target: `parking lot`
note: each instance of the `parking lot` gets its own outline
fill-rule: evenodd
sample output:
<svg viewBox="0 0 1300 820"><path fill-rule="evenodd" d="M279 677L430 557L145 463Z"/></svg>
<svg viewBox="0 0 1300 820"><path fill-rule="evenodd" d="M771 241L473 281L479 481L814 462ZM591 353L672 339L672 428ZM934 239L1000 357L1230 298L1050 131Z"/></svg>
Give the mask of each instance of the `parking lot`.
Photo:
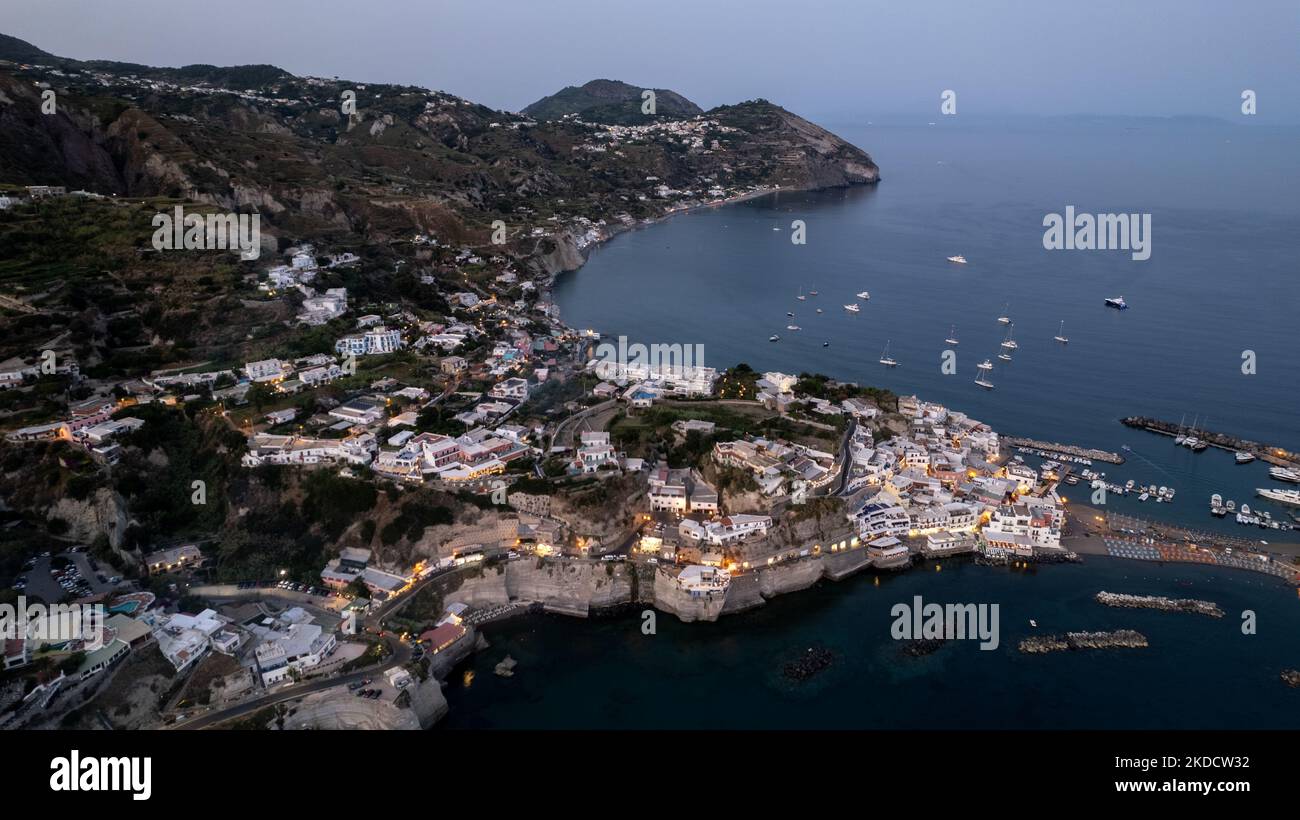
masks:
<svg viewBox="0 0 1300 820"><path fill-rule="evenodd" d="M54 555L50 552L43 553L27 563L14 583L14 589L29 598L38 598L48 603L53 603L68 599L75 599L112 591L120 580L112 567L98 562L80 548L74 549Z"/></svg>

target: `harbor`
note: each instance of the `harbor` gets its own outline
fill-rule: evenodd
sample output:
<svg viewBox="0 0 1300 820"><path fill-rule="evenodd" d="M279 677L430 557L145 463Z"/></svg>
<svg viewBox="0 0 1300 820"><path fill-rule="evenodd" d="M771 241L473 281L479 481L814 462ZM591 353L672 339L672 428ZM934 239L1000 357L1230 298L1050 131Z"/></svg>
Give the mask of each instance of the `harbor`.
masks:
<svg viewBox="0 0 1300 820"><path fill-rule="evenodd" d="M1157 419L1131 415L1121 420L1124 425L1183 440L1175 442L1182 445L1190 436L1194 441L1192 449L1197 450L1197 445L1202 444L1235 453L1245 453L1275 466L1295 469L1300 467L1300 456L1283 448L1264 444L1226 434L1200 429L1189 430L1182 425Z"/></svg>
<svg viewBox="0 0 1300 820"><path fill-rule="evenodd" d="M1073 461L1080 464L1090 465L1094 460L1113 464L1123 464L1126 460L1119 453L1053 442L1048 442L1025 438L1007 436L1002 439L1004 443L1039 456L1061 460Z"/></svg>

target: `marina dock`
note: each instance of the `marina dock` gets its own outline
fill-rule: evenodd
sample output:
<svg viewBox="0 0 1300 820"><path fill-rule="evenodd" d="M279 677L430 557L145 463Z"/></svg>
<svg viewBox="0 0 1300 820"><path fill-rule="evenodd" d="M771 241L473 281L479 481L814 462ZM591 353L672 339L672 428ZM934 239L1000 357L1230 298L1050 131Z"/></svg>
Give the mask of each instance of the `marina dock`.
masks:
<svg viewBox="0 0 1300 820"><path fill-rule="evenodd" d="M1001 442L1014 447L1022 447L1042 451L1052 457L1069 456L1094 461L1099 461L1115 464L1123 464L1125 460L1120 454L1102 450L1052 442L1048 442L1018 437L1004 436Z"/></svg>
<svg viewBox="0 0 1300 820"><path fill-rule="evenodd" d="M1231 452L1241 451L1251 453L1261 460L1276 466L1295 468L1300 467L1300 456L1285 449L1225 434L1197 429L1195 432L1198 439L1211 446ZM1171 437L1177 437L1183 428L1178 424L1157 419L1138 417L1126 417L1120 421L1127 426Z"/></svg>

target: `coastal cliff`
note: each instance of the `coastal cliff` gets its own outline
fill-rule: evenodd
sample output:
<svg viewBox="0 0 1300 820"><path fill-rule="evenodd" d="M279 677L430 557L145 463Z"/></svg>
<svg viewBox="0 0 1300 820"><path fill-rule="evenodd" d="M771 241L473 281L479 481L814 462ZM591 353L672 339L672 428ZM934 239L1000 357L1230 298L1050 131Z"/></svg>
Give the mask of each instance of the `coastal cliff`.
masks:
<svg viewBox="0 0 1300 820"><path fill-rule="evenodd" d="M485 569L481 576L466 578L459 588L447 594L446 602L459 602L478 607L506 604L515 601L539 602L549 611L583 617L589 616L591 610L612 607L633 602L632 570L624 564L537 560L517 560Z"/></svg>

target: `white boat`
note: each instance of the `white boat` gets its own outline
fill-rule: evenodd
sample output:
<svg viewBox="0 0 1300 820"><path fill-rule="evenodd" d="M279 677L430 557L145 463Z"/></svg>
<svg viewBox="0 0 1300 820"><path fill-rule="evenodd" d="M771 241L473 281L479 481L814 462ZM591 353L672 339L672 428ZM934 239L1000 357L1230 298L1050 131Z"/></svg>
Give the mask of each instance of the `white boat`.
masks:
<svg viewBox="0 0 1300 820"><path fill-rule="evenodd" d="M977 366L978 373L974 383L986 389L994 389L995 385L991 381L989 377L993 368L993 364L990 360L986 359Z"/></svg>
<svg viewBox="0 0 1300 820"><path fill-rule="evenodd" d="M997 358L1004 361L1011 361L1012 357L1004 351L1004 352L998 354Z"/></svg>
<svg viewBox="0 0 1300 820"><path fill-rule="evenodd" d="M947 257L947 261L959 264L966 264L967 262L966 258L962 255L956 255Z"/></svg>
<svg viewBox="0 0 1300 820"><path fill-rule="evenodd" d="M1036 628L1037 626L1036 620L1030 618L1029 623L1031 626Z"/></svg>
<svg viewBox="0 0 1300 820"><path fill-rule="evenodd" d="M780 340L780 339L779 335L773 335L769 337L769 342L776 342Z"/></svg>
<svg viewBox="0 0 1300 820"><path fill-rule="evenodd" d="M1234 512L1236 508L1235 500L1227 500L1225 503L1225 509L1230 513Z"/></svg>
<svg viewBox="0 0 1300 820"><path fill-rule="evenodd" d="M802 301L806 301L806 297L803 293L801 287L797 296L797 300Z"/></svg>
<svg viewBox="0 0 1300 820"><path fill-rule="evenodd" d="M791 324L787 326L787 330L792 331L798 331L801 329L799 326Z"/></svg>
<svg viewBox="0 0 1300 820"><path fill-rule="evenodd" d="M855 303L851 303L843 305L844 309L850 312L856 313L860 311L859 306Z"/></svg>
<svg viewBox="0 0 1300 820"><path fill-rule="evenodd" d="M1147 492L1143 492L1139 497L1139 502L1144 502L1149 499L1149 495Z"/></svg>
<svg viewBox="0 0 1300 820"><path fill-rule="evenodd" d="M1244 464L1252 462L1257 458L1253 454L1245 451L1238 451L1233 455L1237 464Z"/></svg>
<svg viewBox="0 0 1300 820"><path fill-rule="evenodd" d="M865 290L856 294L857 298L861 299L865 301L870 299L870 296L869 292Z"/></svg>
<svg viewBox="0 0 1300 820"><path fill-rule="evenodd" d="M990 360L986 359L978 365L977 364L977 369L982 370L990 370L994 367Z"/></svg>
<svg viewBox="0 0 1300 820"><path fill-rule="evenodd" d="M986 389L995 389L995 385L991 381L986 375L981 375L975 380L975 384Z"/></svg>
<svg viewBox="0 0 1300 820"><path fill-rule="evenodd" d="M1009 303L1005 303L1003 310L997 321L1003 324L1009 324L1011 321L1009 317Z"/></svg>
<svg viewBox="0 0 1300 820"><path fill-rule="evenodd" d="M820 314L824 312L823 311L821 308L817 308L816 311L816 313Z"/></svg>
<svg viewBox="0 0 1300 820"><path fill-rule="evenodd" d="M1134 489L1135 483L1134 479L1130 479L1126 482L1125 487L1126 491L1131 491Z"/></svg>
<svg viewBox="0 0 1300 820"><path fill-rule="evenodd" d="M1120 310L1126 310L1128 307L1122 296L1119 297L1109 298L1105 298L1105 305Z"/></svg>
<svg viewBox="0 0 1300 820"><path fill-rule="evenodd" d="M1228 511L1223 505L1223 500L1220 494L1216 493L1211 496L1210 506L1210 510L1212 514L1218 517L1222 517L1226 515Z"/></svg>
<svg viewBox="0 0 1300 820"><path fill-rule="evenodd" d="M1014 323L1010 323L1004 340L1001 344L1002 348L1013 350L1018 348L1018 344L1012 337L1014 329Z"/></svg>
<svg viewBox="0 0 1300 820"><path fill-rule="evenodd" d="M1243 503L1240 508L1240 514L1245 516L1249 516L1252 514L1249 505L1245 503Z"/></svg>
<svg viewBox="0 0 1300 820"><path fill-rule="evenodd" d="M1282 467L1273 467L1269 469L1270 478L1280 481L1294 483L1300 483L1300 472L1294 469Z"/></svg>
<svg viewBox="0 0 1300 820"><path fill-rule="evenodd" d="M1063 333L1063 320L1062 320L1058 329L1058 333L1053 339L1058 342L1063 344L1067 344L1069 340Z"/></svg>
<svg viewBox="0 0 1300 820"><path fill-rule="evenodd" d="M959 343L955 333L955 325L952 325L949 336L945 340L946 343L950 345L957 346Z"/></svg>
<svg viewBox="0 0 1300 820"><path fill-rule="evenodd" d="M787 316L791 318L795 317L794 316L794 313L792 312L787 312Z"/></svg>
<svg viewBox="0 0 1300 820"><path fill-rule="evenodd" d="M813 296L817 296L819 292L815 289L813 289L809 291L809 295Z"/></svg>
<svg viewBox="0 0 1300 820"><path fill-rule="evenodd" d="M1257 494L1266 499L1292 505L1300 506L1300 490L1294 489L1277 489L1257 488Z"/></svg>
<svg viewBox="0 0 1300 820"><path fill-rule="evenodd" d="M880 363L888 367L894 367L898 366L898 362L889 355L890 342L888 340L886 345L879 360Z"/></svg>

